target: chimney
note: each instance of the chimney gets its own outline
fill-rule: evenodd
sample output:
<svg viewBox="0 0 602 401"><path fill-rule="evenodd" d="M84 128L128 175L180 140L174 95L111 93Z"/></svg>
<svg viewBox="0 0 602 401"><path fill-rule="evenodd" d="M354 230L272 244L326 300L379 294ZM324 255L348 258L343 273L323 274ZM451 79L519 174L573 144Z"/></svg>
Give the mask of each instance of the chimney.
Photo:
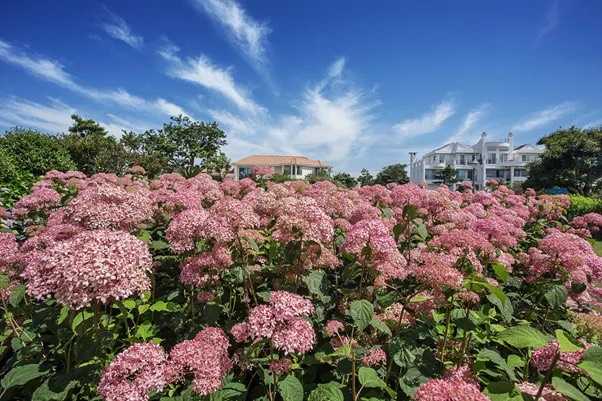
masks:
<svg viewBox="0 0 602 401"><path fill-rule="evenodd" d="M415 161L416 156L416 152L409 152L410 160L410 162L412 165Z"/></svg>
<svg viewBox="0 0 602 401"><path fill-rule="evenodd" d="M509 132L508 134L507 141L509 145L509 155L508 159L511 160L513 160L514 159L513 154L514 149L513 144L513 136L512 132Z"/></svg>

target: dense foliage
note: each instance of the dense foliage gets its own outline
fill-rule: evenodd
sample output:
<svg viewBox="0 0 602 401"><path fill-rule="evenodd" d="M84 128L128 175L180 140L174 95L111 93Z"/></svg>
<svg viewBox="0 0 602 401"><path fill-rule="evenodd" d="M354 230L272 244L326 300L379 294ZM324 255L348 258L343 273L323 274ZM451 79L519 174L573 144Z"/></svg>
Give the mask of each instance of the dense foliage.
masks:
<svg viewBox="0 0 602 401"><path fill-rule="evenodd" d="M546 149L539 160L531 164L529 168L529 178L525 184L536 189L550 188L555 186L567 188L572 193L588 195L602 190L602 128L583 129L573 127L566 129L561 129L541 139L538 143L546 145Z"/></svg>
<svg viewBox="0 0 602 401"><path fill-rule="evenodd" d="M588 197L580 195L569 195L571 202L571 204L567 212L570 217L583 215L589 213L598 213L602 214L602 198L598 197Z"/></svg>
<svg viewBox="0 0 602 401"><path fill-rule="evenodd" d="M315 183L291 182L215 181L204 173L187 179L171 173L149 181L139 170L123 177L52 171L9 211L2 211L6 226L0 236L0 296L3 312L0 352L2 358L0 399L141 401L146 400L282 400L286 401L467 400L593 400L602 398L602 317L599 313L602 257L596 255L585 238L600 235L602 216L594 213L565 220L568 196L536 196L532 190L520 196L502 185L489 192L450 192L446 187L430 190L411 184L342 189L327 181Z"/></svg>

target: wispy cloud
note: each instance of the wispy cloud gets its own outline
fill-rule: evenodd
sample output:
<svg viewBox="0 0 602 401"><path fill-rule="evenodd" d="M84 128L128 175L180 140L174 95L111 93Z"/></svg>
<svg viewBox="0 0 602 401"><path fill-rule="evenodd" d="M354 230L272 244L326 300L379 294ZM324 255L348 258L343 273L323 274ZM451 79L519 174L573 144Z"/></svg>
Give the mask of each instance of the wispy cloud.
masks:
<svg viewBox="0 0 602 401"><path fill-rule="evenodd" d="M245 89L236 84L231 72L232 68L222 68L214 64L209 58L204 55L194 58L181 59L178 54L179 49L170 43L158 52L169 64L167 71L168 75L174 78L191 82L218 93L227 98L243 111L253 113L258 113L264 110L250 96Z"/></svg>
<svg viewBox="0 0 602 401"><path fill-rule="evenodd" d="M78 111L76 109L54 98L50 98L48 103L44 104L14 97L0 100L0 126L7 128L18 126L21 127L38 129L52 133L57 133L66 131L72 121L70 116Z"/></svg>
<svg viewBox="0 0 602 401"><path fill-rule="evenodd" d="M234 0L191 0L193 4L206 13L223 27L227 33L230 39L256 66L260 67L266 63L266 51L267 37L270 33L270 29L265 23L256 21Z"/></svg>
<svg viewBox="0 0 602 401"><path fill-rule="evenodd" d="M248 117L235 116L231 113L212 111L212 116L221 124L247 134L244 138L236 137L229 139L228 152L234 158L253 152L277 152L290 154L301 153L335 162L340 162L361 151L367 144L366 134L374 121L373 109L377 103L355 86L340 79L344 73L344 62L339 59L330 66L324 79L306 89L295 103L295 112L272 117L267 114Z"/></svg>
<svg viewBox="0 0 602 401"><path fill-rule="evenodd" d="M517 132L521 132L530 131L547 125L555 121L556 121L572 112L576 110L576 104L573 102L564 102L559 104L530 114L513 126L511 130Z"/></svg>
<svg viewBox="0 0 602 401"><path fill-rule="evenodd" d="M108 20L101 24L102 29L110 36L117 40L122 41L133 48L139 49L143 46L144 40L142 36L136 35L133 33L130 27L125 20L107 9Z"/></svg>
<svg viewBox="0 0 602 401"><path fill-rule="evenodd" d="M473 141L478 135L474 130L475 126L490 109L490 104L485 103L470 111L466 115L462 123L458 129L452 136L447 139L446 143L455 142L464 142L469 143Z"/></svg>
<svg viewBox="0 0 602 401"><path fill-rule="evenodd" d="M41 57L32 56L16 48L7 42L0 40L0 59L8 63L19 66L35 76L56 84L73 91L93 100L106 103L111 103L148 112L164 114L165 115L186 114L181 107L162 98L158 98L153 100L148 100L132 94L121 88L111 89L102 89L80 84L65 70L62 64L57 61Z"/></svg>
<svg viewBox="0 0 602 401"><path fill-rule="evenodd" d="M449 118L455 114L455 107L452 101L443 101L433 108L432 111L428 112L417 118L404 120L399 123L394 125L392 128L404 138L410 138L419 135L433 132L443 125Z"/></svg>
<svg viewBox="0 0 602 401"><path fill-rule="evenodd" d="M537 33L536 42L541 41L544 37L552 32L558 25L560 21L560 15L559 0L555 0L550 2L545 14L544 22Z"/></svg>

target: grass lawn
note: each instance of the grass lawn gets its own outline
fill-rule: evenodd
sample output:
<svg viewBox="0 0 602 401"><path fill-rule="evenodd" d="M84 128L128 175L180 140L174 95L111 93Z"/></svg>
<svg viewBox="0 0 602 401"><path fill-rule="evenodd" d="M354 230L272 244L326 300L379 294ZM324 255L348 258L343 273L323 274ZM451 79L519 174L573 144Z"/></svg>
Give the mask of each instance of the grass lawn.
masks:
<svg viewBox="0 0 602 401"><path fill-rule="evenodd" d="M591 239L590 242L591 243L594 250L599 256L602 256L602 240L595 240Z"/></svg>

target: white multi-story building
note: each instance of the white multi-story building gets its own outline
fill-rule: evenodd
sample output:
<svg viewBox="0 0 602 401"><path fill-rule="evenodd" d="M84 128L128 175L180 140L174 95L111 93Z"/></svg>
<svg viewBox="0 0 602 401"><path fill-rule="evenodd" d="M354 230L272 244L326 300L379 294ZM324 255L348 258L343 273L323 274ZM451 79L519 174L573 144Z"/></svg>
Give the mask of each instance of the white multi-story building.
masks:
<svg viewBox="0 0 602 401"><path fill-rule="evenodd" d="M416 153L410 153L410 182L433 186L442 184L440 172L448 165L456 170L456 178L459 182L464 181L471 181L476 189L483 189L487 180L494 179L510 185L521 183L527 179L527 165L531 162L537 160L545 149L545 145L522 145L514 148L512 132L504 141L487 141L487 134L483 133L479 141L472 146L455 142L444 145L426 154L420 159L416 159Z"/></svg>
<svg viewBox="0 0 602 401"><path fill-rule="evenodd" d="M234 169L234 178L238 180L252 175L254 170L261 167L270 169L271 173L285 175L293 179L304 179L311 175L318 175L324 173L329 174L331 171L331 166L324 161L311 159L305 156L273 155L250 155L233 163Z"/></svg>

